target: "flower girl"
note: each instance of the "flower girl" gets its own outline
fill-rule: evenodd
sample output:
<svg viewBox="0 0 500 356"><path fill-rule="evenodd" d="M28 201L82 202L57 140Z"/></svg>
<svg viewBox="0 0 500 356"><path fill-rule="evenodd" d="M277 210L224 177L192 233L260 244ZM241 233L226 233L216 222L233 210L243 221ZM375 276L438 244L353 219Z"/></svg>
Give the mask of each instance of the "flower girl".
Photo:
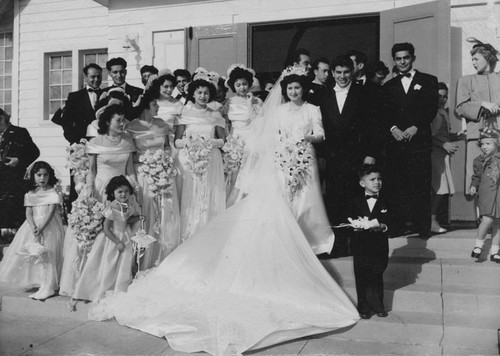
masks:
<svg viewBox="0 0 500 356"><path fill-rule="evenodd" d="M72 298L94 301L101 299L109 291L125 291L132 280L133 246L131 239L131 225L138 221L140 208L133 194L133 188L125 176L116 176L111 179L106 188L106 195L109 202L103 213L105 219L103 223L103 230L97 238L89 254L88 259L76 284Z"/></svg>
<svg viewBox="0 0 500 356"><path fill-rule="evenodd" d="M50 165L43 161L36 161L29 174L29 190L24 199L24 204L26 208L26 220L17 233L6 254L0 264L0 281L26 286L40 285L40 289L29 298L44 300L55 294L59 284L59 278L62 262L62 254L64 230L61 218L57 211L58 205L62 202L61 197L53 187L57 182L54 171Z"/></svg>

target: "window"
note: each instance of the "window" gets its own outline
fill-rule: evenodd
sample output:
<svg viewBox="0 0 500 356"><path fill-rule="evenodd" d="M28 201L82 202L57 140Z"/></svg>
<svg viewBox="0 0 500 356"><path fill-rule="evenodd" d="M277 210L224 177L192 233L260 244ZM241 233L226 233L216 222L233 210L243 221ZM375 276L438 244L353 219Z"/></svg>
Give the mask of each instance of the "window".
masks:
<svg viewBox="0 0 500 356"><path fill-rule="evenodd" d="M12 104L12 64L13 56L12 33L0 33L0 107L7 112L11 114Z"/></svg>
<svg viewBox="0 0 500 356"><path fill-rule="evenodd" d="M103 49L101 50L97 50L87 51L83 52L82 65L82 69L87 65L91 63L95 63L103 68L102 77L102 81L101 88L104 88L108 86L107 84L108 72L106 68L106 63L108 59L107 49ZM82 88L85 84L85 78L82 72Z"/></svg>
<svg viewBox="0 0 500 356"><path fill-rule="evenodd" d="M64 105L69 94L72 90L72 56L69 52L68 54L53 54L48 57L49 73L49 81L48 79L49 87L48 95L49 107L49 116L44 119L50 119L57 110Z"/></svg>

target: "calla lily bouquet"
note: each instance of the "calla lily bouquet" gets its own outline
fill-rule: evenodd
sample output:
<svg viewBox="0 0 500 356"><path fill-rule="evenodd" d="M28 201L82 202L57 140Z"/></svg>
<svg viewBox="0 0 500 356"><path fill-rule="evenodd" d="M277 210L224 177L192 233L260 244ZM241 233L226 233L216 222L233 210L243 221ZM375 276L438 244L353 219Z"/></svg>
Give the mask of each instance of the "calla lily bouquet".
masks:
<svg viewBox="0 0 500 356"><path fill-rule="evenodd" d="M211 152L213 145L210 140L205 138L201 136L192 136L184 139L185 141L185 148L188 158L187 164L188 168L197 178L201 179L207 172L209 163L211 156Z"/></svg>
<svg viewBox="0 0 500 356"><path fill-rule="evenodd" d="M102 229L103 213L105 206L92 196L84 197L86 196L82 196L72 203L72 212L68 216L68 224L74 231L79 245L89 252L96 237Z"/></svg>
<svg viewBox="0 0 500 356"><path fill-rule="evenodd" d="M277 166L283 173L285 179L286 189L289 196L292 199L300 192L307 183L312 173L312 165L314 158L311 144L303 139L290 138L282 136L280 136L278 145L275 152L275 162Z"/></svg>
<svg viewBox="0 0 500 356"><path fill-rule="evenodd" d="M244 149L245 144L240 136L232 136L232 135L228 137L226 142L222 148L223 154L224 174L228 176L238 171L241 165Z"/></svg>

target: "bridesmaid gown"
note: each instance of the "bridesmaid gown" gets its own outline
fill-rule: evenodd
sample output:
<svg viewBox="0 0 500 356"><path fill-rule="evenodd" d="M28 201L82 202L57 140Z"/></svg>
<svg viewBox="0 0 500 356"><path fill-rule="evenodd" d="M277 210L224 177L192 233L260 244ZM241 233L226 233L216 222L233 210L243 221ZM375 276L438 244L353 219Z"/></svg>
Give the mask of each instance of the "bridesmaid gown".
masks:
<svg viewBox="0 0 500 356"><path fill-rule="evenodd" d="M136 150L131 136L127 134L122 134L122 138L118 144L108 141L103 135L99 135L92 139L87 143L88 153L96 155L97 173L95 179L95 187L94 196L99 202L106 203L105 189L110 179L116 176L122 175L126 176L126 167L131 154ZM85 258L82 259L74 233L72 229L68 228L66 232L64 250L63 254L64 258L63 267L61 276L60 295L72 296L79 273L85 263ZM82 193L87 194L84 189Z"/></svg>
<svg viewBox="0 0 500 356"><path fill-rule="evenodd" d="M203 226L212 218L225 209L226 205L225 201L226 197L223 171L222 156L219 148L213 148L210 154L210 158L207 171L201 179L197 177L187 168L188 160L186 149L182 148L178 154L178 164L182 182L182 190L180 204L181 226L181 241L185 240ZM193 105L185 106L178 124L186 125L186 129L184 133L184 137L199 136L209 139L215 138L215 131L216 127L225 127L225 121L219 111L208 108L198 110Z"/></svg>
<svg viewBox="0 0 500 356"><path fill-rule="evenodd" d="M159 263L172 251L180 244L180 223L178 194L174 178L173 190L172 195L167 196L160 202L149 193L145 180L139 173L137 177L142 190L142 215L146 216L145 227L146 232L158 240L150 245L141 259L140 269L143 270L150 268ZM126 128L133 138L137 149L137 153L134 157L134 166L136 173L141 164L138 160L139 156L143 154L148 150L152 152L159 150L164 150L166 139L169 136L170 128L165 122L160 119L155 119L150 123L135 118ZM167 149L166 154L172 154L171 149Z"/></svg>

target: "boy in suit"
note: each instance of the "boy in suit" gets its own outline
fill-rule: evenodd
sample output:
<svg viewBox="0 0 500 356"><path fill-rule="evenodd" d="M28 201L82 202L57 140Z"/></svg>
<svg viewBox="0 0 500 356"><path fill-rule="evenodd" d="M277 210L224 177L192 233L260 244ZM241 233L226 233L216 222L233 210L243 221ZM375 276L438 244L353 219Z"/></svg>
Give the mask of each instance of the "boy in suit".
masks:
<svg viewBox="0 0 500 356"><path fill-rule="evenodd" d="M388 211L386 203L380 195L382 185L381 170L375 165L363 165L359 172L359 183L364 190L364 196L356 197L352 199L349 205L349 215L352 219L365 218L364 222L358 221L353 222L355 230L350 239L353 256L358 304L358 309L361 318L368 319L375 315L383 318L388 315L384 307L383 300L384 289L383 274L388 264Z"/></svg>

